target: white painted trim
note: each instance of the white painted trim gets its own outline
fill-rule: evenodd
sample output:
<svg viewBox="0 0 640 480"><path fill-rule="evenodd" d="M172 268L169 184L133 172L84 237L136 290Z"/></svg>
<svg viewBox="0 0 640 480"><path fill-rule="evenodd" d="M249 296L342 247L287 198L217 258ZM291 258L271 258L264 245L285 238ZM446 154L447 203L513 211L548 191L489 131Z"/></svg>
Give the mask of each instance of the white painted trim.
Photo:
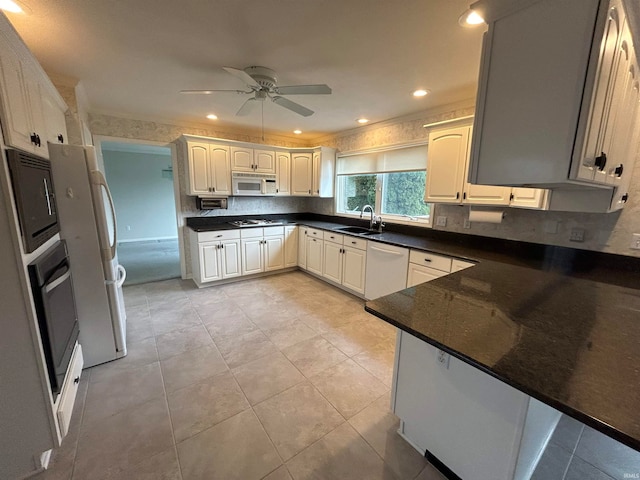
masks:
<svg viewBox="0 0 640 480"><path fill-rule="evenodd" d="M474 115L469 115L467 116L459 117L457 118L439 121L426 124L423 125L423 128L431 128L439 126L446 125L453 123L459 122L463 122L474 118Z"/></svg>
<svg viewBox="0 0 640 480"><path fill-rule="evenodd" d="M428 139L427 138L408 142L402 142L366 149L361 149L345 151L341 151L337 156L337 158L347 157L357 155L382 152L401 149L405 148L409 148L419 146L424 146L428 145Z"/></svg>

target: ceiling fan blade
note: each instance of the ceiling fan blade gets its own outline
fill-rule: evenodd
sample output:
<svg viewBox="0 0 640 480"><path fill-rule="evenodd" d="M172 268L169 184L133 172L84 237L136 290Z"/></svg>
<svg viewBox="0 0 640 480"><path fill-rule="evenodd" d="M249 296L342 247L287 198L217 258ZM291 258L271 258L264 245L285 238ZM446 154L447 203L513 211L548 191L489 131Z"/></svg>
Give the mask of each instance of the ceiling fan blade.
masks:
<svg viewBox="0 0 640 480"><path fill-rule="evenodd" d="M283 86L275 87L275 92L282 95L291 95L314 94L331 94L332 92L331 88L324 84L318 84L314 85L303 85Z"/></svg>
<svg viewBox="0 0 640 480"><path fill-rule="evenodd" d="M212 94L216 92L231 92L240 94L253 93L250 91L237 90L219 89L210 89L206 90L181 90L180 93L187 94Z"/></svg>
<svg viewBox="0 0 640 480"><path fill-rule="evenodd" d="M251 97L245 101L238 111L237 110L236 116L244 116L248 115L253 108L253 107L256 103L256 99L255 97Z"/></svg>
<svg viewBox="0 0 640 480"><path fill-rule="evenodd" d="M221 67L227 72L243 81L246 84L251 87L255 87L260 88L260 85L248 74L243 70L238 69L231 67Z"/></svg>
<svg viewBox="0 0 640 480"><path fill-rule="evenodd" d="M313 111L305 107L286 98L279 96L271 97L273 102L298 114L302 116L307 117L313 115Z"/></svg>

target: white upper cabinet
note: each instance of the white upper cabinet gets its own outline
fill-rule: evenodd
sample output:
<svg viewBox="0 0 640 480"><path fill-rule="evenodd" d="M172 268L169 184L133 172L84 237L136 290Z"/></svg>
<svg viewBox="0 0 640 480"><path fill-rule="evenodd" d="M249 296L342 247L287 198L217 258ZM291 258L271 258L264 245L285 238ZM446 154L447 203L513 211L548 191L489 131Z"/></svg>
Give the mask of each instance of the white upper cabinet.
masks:
<svg viewBox="0 0 640 480"><path fill-rule="evenodd" d="M276 195L291 195L291 154L288 152L276 152L276 179L277 183L276 190Z"/></svg>
<svg viewBox="0 0 640 480"><path fill-rule="evenodd" d="M231 156L231 171L237 171L254 172L254 150L250 148L231 146L230 150Z"/></svg>
<svg viewBox="0 0 640 480"><path fill-rule="evenodd" d="M635 152L630 150L628 139L638 129L636 104L632 100L637 73L634 50L621 0L547 0L519 2L519 6L499 11L497 0L488 0L482 3L489 26L484 41L472 147L470 178L475 184L525 186L534 185L565 188L576 185L602 187L624 184L624 176L632 170Z"/></svg>
<svg viewBox="0 0 640 480"><path fill-rule="evenodd" d="M254 171L257 173L267 173L272 174L276 173L276 153L273 151L260 150L256 149L254 151Z"/></svg>
<svg viewBox="0 0 640 480"><path fill-rule="evenodd" d="M523 206L522 202L514 202L515 195L512 195L512 188L508 187L470 184L466 181L469 163L472 129L470 125L431 131L429 135L426 188L425 197L425 202L460 204L485 205L500 205ZM544 195L544 191L535 189L519 189L532 191L527 194L531 197L540 197ZM541 208L542 204L535 207L531 204L527 204L527 208ZM517 194L523 195L524 191Z"/></svg>
<svg viewBox="0 0 640 480"><path fill-rule="evenodd" d="M212 144L207 142L193 141L188 140L186 144L187 148L188 166L188 195L195 195L206 196L217 195L231 195L230 150L228 146Z"/></svg>
<svg viewBox="0 0 640 480"><path fill-rule="evenodd" d="M7 32L1 31L0 36L0 96L2 103L1 109L3 132L6 145L28 151L48 159L47 141L55 143L66 143L66 122L64 117L67 107L55 88L23 45L17 43L17 39L9 36Z"/></svg>
<svg viewBox="0 0 640 480"><path fill-rule="evenodd" d="M328 147L318 147L313 151L312 167L313 175L312 195L327 198L334 197L335 160L336 156L336 150Z"/></svg>
<svg viewBox="0 0 640 480"><path fill-rule="evenodd" d="M298 196L310 196L312 192L313 180L313 167L312 153L304 152L295 152L291 154L291 195Z"/></svg>

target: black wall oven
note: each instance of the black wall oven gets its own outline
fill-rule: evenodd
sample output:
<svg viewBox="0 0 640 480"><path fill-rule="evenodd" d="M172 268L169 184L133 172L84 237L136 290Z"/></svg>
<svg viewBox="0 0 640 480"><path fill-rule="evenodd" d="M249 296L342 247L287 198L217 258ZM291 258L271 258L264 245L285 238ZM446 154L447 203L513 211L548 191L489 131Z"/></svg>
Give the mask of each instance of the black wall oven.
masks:
<svg viewBox="0 0 640 480"><path fill-rule="evenodd" d="M53 395L59 394L79 332L79 330L68 255L64 241L60 241L46 251L28 266L32 289L38 320L40 332Z"/></svg>
<svg viewBox="0 0 640 480"><path fill-rule="evenodd" d="M38 247L59 232L53 183L51 177L51 164L49 160L17 150L9 149L7 154L16 205L26 253L32 252Z"/></svg>

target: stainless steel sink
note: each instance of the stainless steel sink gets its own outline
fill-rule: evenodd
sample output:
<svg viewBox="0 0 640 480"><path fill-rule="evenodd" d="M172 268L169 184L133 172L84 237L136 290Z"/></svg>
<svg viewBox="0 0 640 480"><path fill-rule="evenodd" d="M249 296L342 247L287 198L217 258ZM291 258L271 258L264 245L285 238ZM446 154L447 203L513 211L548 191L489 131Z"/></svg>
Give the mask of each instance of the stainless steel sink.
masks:
<svg viewBox="0 0 640 480"><path fill-rule="evenodd" d="M366 234L371 231L370 230L366 228L354 226L347 226L349 227L344 227L336 228L335 230L337 231L349 233L362 234Z"/></svg>
<svg viewBox="0 0 640 480"><path fill-rule="evenodd" d="M368 235L366 236L373 235L378 235L383 233L375 230L367 230L367 231L362 233L362 235Z"/></svg>

